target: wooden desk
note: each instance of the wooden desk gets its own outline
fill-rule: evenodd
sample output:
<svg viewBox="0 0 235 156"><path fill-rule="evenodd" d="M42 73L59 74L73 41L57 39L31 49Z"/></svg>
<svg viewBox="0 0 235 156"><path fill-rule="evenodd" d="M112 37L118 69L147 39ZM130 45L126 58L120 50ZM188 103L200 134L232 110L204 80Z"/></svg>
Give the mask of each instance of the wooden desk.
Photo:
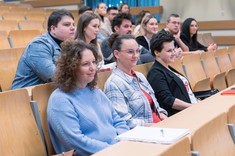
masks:
<svg viewBox="0 0 235 156"><path fill-rule="evenodd" d="M184 110L155 125L156 127L175 128L186 128L190 130L190 134L178 141L178 142L183 139L187 138L191 139L191 135L198 129L216 117L223 112L227 112L229 108L235 104L235 96L225 96L219 95L222 91L196 104L191 107ZM117 156L121 155L136 156L148 155L149 156L158 155L165 156L165 152L174 146L177 142L173 144L169 145L156 144L152 143L147 143L127 141L122 141L93 155L96 156ZM179 150L173 155L182 155ZM235 85L228 87L230 88L235 87Z"/></svg>
<svg viewBox="0 0 235 156"><path fill-rule="evenodd" d="M171 155L178 156L191 156L190 151L189 137L184 137L175 143L170 145L166 145L153 143L148 143L129 141L123 141L119 142L114 145L99 152L93 155L94 156L126 156L124 155L133 156L145 156L143 155L152 156L167 156Z"/></svg>

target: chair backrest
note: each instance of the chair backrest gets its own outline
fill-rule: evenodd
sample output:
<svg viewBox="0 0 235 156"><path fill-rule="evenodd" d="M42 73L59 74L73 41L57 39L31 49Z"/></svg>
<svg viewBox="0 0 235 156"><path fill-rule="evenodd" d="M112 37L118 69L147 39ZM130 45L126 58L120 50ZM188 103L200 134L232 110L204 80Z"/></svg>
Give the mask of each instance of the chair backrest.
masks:
<svg viewBox="0 0 235 156"><path fill-rule="evenodd" d="M229 47L228 48L228 52L230 55L233 68L235 68L235 46L231 46Z"/></svg>
<svg viewBox="0 0 235 156"><path fill-rule="evenodd" d="M98 72L98 73L97 77L98 75L97 87L103 91L105 83L109 76L111 75L112 71L111 69L110 71Z"/></svg>
<svg viewBox="0 0 235 156"><path fill-rule="evenodd" d="M13 48L26 47L31 40L36 37L42 34L40 32L39 30L14 30L9 32L9 37L10 37L12 42L12 46ZM23 40L22 38L23 35Z"/></svg>
<svg viewBox="0 0 235 156"><path fill-rule="evenodd" d="M55 89L55 87L52 82L47 84L44 84L35 86L32 90L32 100L37 102L38 110L39 110L39 114L41 122L42 128L46 143L48 154L49 155L55 154L50 138L48 130L47 121L47 107L49 98L51 94Z"/></svg>
<svg viewBox="0 0 235 156"><path fill-rule="evenodd" d="M0 49L7 49L11 48L10 44L9 43L8 38L0 38Z"/></svg>
<svg viewBox="0 0 235 156"><path fill-rule="evenodd" d="M179 58L175 58L173 63L170 64L170 66L177 70L177 71L185 76L185 75L182 65L182 59L178 57Z"/></svg>
<svg viewBox="0 0 235 156"><path fill-rule="evenodd" d="M148 63L136 65L135 67L133 67L134 72L135 71L137 71L141 73L146 77L147 77L147 75L150 69L153 64L153 62Z"/></svg>
<svg viewBox="0 0 235 156"><path fill-rule="evenodd" d="M204 42L203 38L203 34L197 34L197 41L201 44L205 46L207 46Z"/></svg>
<svg viewBox="0 0 235 156"><path fill-rule="evenodd" d="M183 64L186 66L186 70L188 78L189 81L194 91L196 91L195 88L196 84L200 81L202 81L206 79L206 76L202 67L200 60L200 54L195 54L193 55L188 55L183 57L182 60L182 64ZM210 78L209 81L207 85L207 88L205 83L204 85L205 88L204 88L201 90L210 89Z"/></svg>
<svg viewBox="0 0 235 156"><path fill-rule="evenodd" d="M10 12L8 13L6 13L2 14L2 15L5 21L6 20L14 20L18 21L21 20L25 20L25 14L24 13Z"/></svg>
<svg viewBox="0 0 235 156"><path fill-rule="evenodd" d="M40 12L42 13L30 13L26 14L26 15L27 20L39 20L43 22L45 19L46 21L46 17L44 12Z"/></svg>
<svg viewBox="0 0 235 156"><path fill-rule="evenodd" d="M226 48L222 48L224 49L217 49L214 54L216 57L217 55L220 70L221 72L225 72L233 68L228 56L228 51L227 51L228 49Z"/></svg>
<svg viewBox="0 0 235 156"><path fill-rule="evenodd" d="M16 20L0 20L0 30L3 30L7 32L7 34L12 30L19 30L18 23Z"/></svg>
<svg viewBox="0 0 235 156"><path fill-rule="evenodd" d="M6 30L0 30L0 39L5 38L9 37L8 36L8 34Z"/></svg>
<svg viewBox="0 0 235 156"><path fill-rule="evenodd" d="M224 155L229 156L233 156L235 155L235 151L234 144L227 125L227 113L223 112L219 114L213 119L205 124L197 130L196 130L194 134L192 134L191 145L193 151L199 151L201 156L210 156L208 155L219 156Z"/></svg>
<svg viewBox="0 0 235 156"><path fill-rule="evenodd" d="M23 21L19 21L19 26L21 30L41 30L39 31L44 30L43 23L42 21L38 20L21 20Z"/></svg>
<svg viewBox="0 0 235 156"><path fill-rule="evenodd" d="M12 156L16 155L33 156L31 155L38 156L46 156L46 152L38 129L30 106L30 100L26 89L16 89L18 90L9 91L0 93L0 119L1 117L0 124L2 125L0 129L1 136L0 143L0 155L5 155Z"/></svg>
<svg viewBox="0 0 235 156"><path fill-rule="evenodd" d="M207 46L212 43L214 43L214 38L213 38L211 33L203 33L203 35L204 45Z"/></svg>
<svg viewBox="0 0 235 156"><path fill-rule="evenodd" d="M228 118L228 122L229 124L233 124L235 127L235 105L232 105L234 106L230 107L227 113Z"/></svg>
<svg viewBox="0 0 235 156"><path fill-rule="evenodd" d="M9 90L12 84L13 80L14 79L17 68L18 63L21 56L24 50L24 48L12 48L10 49L4 49L0 50L0 81L1 87L3 91Z"/></svg>
<svg viewBox="0 0 235 156"><path fill-rule="evenodd" d="M160 31L166 27L166 23L158 23L158 31Z"/></svg>
<svg viewBox="0 0 235 156"><path fill-rule="evenodd" d="M214 52L205 52L207 53L202 53L201 56L201 61L202 59L205 66L206 74L209 77L213 76L220 73L220 70L217 64L214 54Z"/></svg>
<svg viewBox="0 0 235 156"><path fill-rule="evenodd" d="M28 8L22 7L12 7L11 10L11 12L15 13L19 13L24 14L28 12Z"/></svg>
<svg viewBox="0 0 235 156"><path fill-rule="evenodd" d="M187 137L182 138L180 141L179 141L173 144L171 147L167 148L168 149L159 155L160 156L176 156L174 155L183 156L191 156L190 152L191 148L190 150L190 145L189 138Z"/></svg>

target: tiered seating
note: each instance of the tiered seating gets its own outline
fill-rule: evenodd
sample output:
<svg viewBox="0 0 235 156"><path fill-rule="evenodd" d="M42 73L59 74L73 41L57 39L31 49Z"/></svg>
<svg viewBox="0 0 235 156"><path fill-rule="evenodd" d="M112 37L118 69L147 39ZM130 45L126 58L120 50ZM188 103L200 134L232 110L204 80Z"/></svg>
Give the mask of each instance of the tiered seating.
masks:
<svg viewBox="0 0 235 156"><path fill-rule="evenodd" d="M47 151L48 155L56 154L55 153L55 152L52 145L49 134L48 130L47 121L47 106L49 98L52 92L54 91L55 87L52 83L48 83L50 84L46 84L35 86L32 90L32 100L36 102L38 108L38 112L35 113L39 113L41 124L44 136L46 143Z"/></svg>
<svg viewBox="0 0 235 156"><path fill-rule="evenodd" d="M210 78L206 78L206 76L200 62L200 55L198 54L194 54L196 55L192 55L184 56L182 60L182 65L183 63L186 67L186 75L192 87L193 91L196 91L207 90L211 89L210 84Z"/></svg>
<svg viewBox="0 0 235 156"><path fill-rule="evenodd" d="M17 21L21 20L25 20L25 14L23 13L11 12L6 13L2 14L3 19L6 20L13 20Z"/></svg>
<svg viewBox="0 0 235 156"><path fill-rule="evenodd" d="M219 65L221 73L222 72L226 72L226 76L227 86L231 86L231 85L235 84L235 68L233 68L229 58L228 55L227 48L223 48L225 49L220 49L215 51L215 55L217 60L218 65Z"/></svg>
<svg viewBox="0 0 235 156"><path fill-rule="evenodd" d="M235 150L233 141L228 129L227 124L227 114L224 112L220 113L222 114L218 114L218 116L214 118L210 121L201 127L192 134L192 150L200 152L200 156L206 156L211 155L216 156L220 156L224 155L229 156L235 155Z"/></svg>
<svg viewBox="0 0 235 156"><path fill-rule="evenodd" d="M40 13L36 12L37 13L33 12L28 13L26 15L26 19L29 20L38 20L42 22L44 22L46 19L45 13L43 12Z"/></svg>
<svg viewBox="0 0 235 156"><path fill-rule="evenodd" d="M214 52L206 52L201 54L201 58L202 64L203 66L207 77L211 77L210 78L211 87L215 89L215 88L219 90L223 90L223 89L227 88L226 82L225 79L225 72L220 72L220 70L217 64L215 59Z"/></svg>
<svg viewBox="0 0 235 156"><path fill-rule="evenodd" d="M5 155L12 156L16 155L33 156L31 155L38 156L46 156L46 152L38 129L29 103L30 101L27 90L25 89L19 89L17 90L0 93L0 119L1 117L0 124L2 125L0 129L1 136L0 143L0 155Z"/></svg>
<svg viewBox="0 0 235 156"><path fill-rule="evenodd" d="M38 30L13 30L9 32L10 42L12 48L15 48L26 47L29 42L34 38L40 35L42 33ZM24 37L22 40L22 36Z"/></svg>
<svg viewBox="0 0 235 156"><path fill-rule="evenodd" d="M4 49L0 50L0 84L3 91L9 90L12 84L13 80L15 76L16 71L19 60L24 50L24 48L12 48L10 49Z"/></svg>
<svg viewBox="0 0 235 156"><path fill-rule="evenodd" d="M6 49L10 48L10 44L9 44L7 31L2 30L1 32L0 30L0 49Z"/></svg>
<svg viewBox="0 0 235 156"><path fill-rule="evenodd" d="M40 30L40 31L44 30L43 23L42 21L38 20L22 20L24 21L19 21L19 26L21 30Z"/></svg>
<svg viewBox="0 0 235 156"><path fill-rule="evenodd" d="M230 60L232 64L233 68L235 68L235 46L230 46L232 47L228 47L228 52L230 59Z"/></svg>
<svg viewBox="0 0 235 156"><path fill-rule="evenodd" d="M112 69L111 71L100 72L99 71L97 75L98 77L97 87L101 89L102 91L104 88L104 86L106 81L111 74L112 73Z"/></svg>

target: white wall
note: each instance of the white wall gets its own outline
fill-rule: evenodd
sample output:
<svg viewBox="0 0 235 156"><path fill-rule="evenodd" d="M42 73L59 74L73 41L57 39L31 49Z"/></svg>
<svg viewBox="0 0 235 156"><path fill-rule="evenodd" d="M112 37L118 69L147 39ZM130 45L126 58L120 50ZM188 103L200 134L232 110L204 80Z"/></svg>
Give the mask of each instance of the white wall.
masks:
<svg viewBox="0 0 235 156"><path fill-rule="evenodd" d="M235 20L235 0L160 0L160 5L164 6L163 7L163 13L161 16L160 22L166 22L167 17L172 13L176 13L180 15L182 21L189 17L193 17L194 18L198 21L203 21L224 20Z"/></svg>

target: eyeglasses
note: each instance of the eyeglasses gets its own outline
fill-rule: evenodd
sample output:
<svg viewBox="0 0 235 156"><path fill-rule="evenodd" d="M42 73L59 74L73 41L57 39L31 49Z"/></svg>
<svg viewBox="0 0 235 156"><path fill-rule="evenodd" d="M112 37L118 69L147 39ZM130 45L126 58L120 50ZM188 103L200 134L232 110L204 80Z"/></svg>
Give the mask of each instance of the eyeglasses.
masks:
<svg viewBox="0 0 235 156"><path fill-rule="evenodd" d="M136 51L132 49L128 49L126 50L120 50L120 52L125 52L130 55L138 54L139 56L141 54L141 50L139 49L136 50Z"/></svg>
<svg viewBox="0 0 235 156"><path fill-rule="evenodd" d="M172 21L174 22L169 22L175 25L178 24L176 25L180 25L180 22Z"/></svg>

